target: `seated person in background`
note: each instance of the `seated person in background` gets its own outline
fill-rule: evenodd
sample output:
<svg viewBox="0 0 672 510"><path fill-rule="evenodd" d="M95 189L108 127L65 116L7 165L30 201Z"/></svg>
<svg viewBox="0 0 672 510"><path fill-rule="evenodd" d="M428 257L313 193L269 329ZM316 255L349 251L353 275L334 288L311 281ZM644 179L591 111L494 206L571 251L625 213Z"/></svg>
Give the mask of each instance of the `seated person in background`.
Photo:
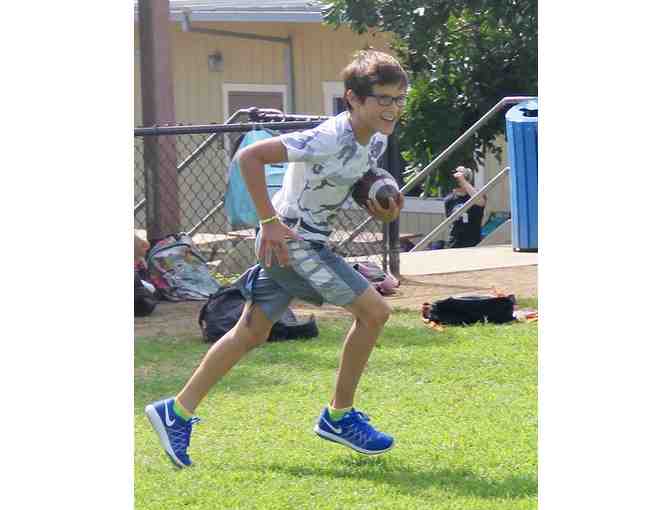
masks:
<svg viewBox="0 0 672 510"><path fill-rule="evenodd" d="M448 241L445 247L451 248L474 247L481 241L481 227L486 201L485 195L481 195L469 210L464 213L452 223ZM478 192L473 186L473 171L468 168L459 166L453 175L456 181L456 188L444 198L444 205L446 217L450 216L474 195Z"/></svg>

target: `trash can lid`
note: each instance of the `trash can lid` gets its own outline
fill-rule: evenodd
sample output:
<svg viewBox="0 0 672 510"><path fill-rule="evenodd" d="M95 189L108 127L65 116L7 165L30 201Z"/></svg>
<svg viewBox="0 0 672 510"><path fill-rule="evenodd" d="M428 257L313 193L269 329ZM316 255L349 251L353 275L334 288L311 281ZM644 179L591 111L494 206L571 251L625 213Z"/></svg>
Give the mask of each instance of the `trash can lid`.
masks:
<svg viewBox="0 0 672 510"><path fill-rule="evenodd" d="M506 114L506 120L513 122L538 122L538 98L520 103L512 107Z"/></svg>

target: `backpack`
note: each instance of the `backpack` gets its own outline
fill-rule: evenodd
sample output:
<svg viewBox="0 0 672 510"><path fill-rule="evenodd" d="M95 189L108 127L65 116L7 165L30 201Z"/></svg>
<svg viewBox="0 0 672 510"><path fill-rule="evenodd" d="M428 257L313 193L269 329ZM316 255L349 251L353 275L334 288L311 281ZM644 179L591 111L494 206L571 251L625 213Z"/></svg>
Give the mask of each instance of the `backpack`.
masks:
<svg viewBox="0 0 672 510"><path fill-rule="evenodd" d="M223 287L212 295L200 310L198 321L205 342L213 343L234 327L242 315L245 299L239 289L235 287ZM305 321L298 321L291 310L287 309L279 321L273 325L268 339L269 342L287 340L299 338L315 338L319 333L315 319L312 315Z"/></svg>
<svg viewBox="0 0 672 510"><path fill-rule="evenodd" d="M147 255L148 272L150 281L156 288L161 298L170 301L195 300L205 300L219 289L220 285L209 270L204 256L199 252L191 238L184 233L170 235L159 241L152 247Z"/></svg>
<svg viewBox="0 0 672 510"><path fill-rule="evenodd" d="M150 315L154 310L158 302L158 298L155 292L152 292L150 287L144 283L138 271L134 271L134 317L144 317Z"/></svg>
<svg viewBox="0 0 672 510"><path fill-rule="evenodd" d="M485 322L499 324L507 323L515 320L513 313L515 299L514 295L504 296L474 296L453 296L433 302L430 306L427 302L423 306L422 315L425 322L440 324L461 325L473 324L479 322Z"/></svg>
<svg viewBox="0 0 672 510"><path fill-rule="evenodd" d="M238 158L234 157L229 169L229 180L226 192L223 199L225 212L233 228L257 226L259 220L257 216L256 210L241 173ZM287 163L265 165L265 175L269 198L271 198L280 190L287 167ZM247 133L242 139L239 148L243 148L256 142L274 137L271 133L265 130L254 130Z"/></svg>

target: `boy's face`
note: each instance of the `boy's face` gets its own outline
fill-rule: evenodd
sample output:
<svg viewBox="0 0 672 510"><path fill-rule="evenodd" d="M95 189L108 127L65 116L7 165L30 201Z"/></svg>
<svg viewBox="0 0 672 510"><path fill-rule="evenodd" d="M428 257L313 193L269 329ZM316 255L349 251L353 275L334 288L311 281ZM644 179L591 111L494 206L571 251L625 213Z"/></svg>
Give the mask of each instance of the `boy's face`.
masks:
<svg viewBox="0 0 672 510"><path fill-rule="evenodd" d="M353 95L352 91L348 91L351 98L352 114L360 124L361 127L367 129L372 134L376 132L382 133L386 135L391 135L403 109L405 103L406 93L406 88L400 84L378 85L373 85L372 95L361 99Z"/></svg>

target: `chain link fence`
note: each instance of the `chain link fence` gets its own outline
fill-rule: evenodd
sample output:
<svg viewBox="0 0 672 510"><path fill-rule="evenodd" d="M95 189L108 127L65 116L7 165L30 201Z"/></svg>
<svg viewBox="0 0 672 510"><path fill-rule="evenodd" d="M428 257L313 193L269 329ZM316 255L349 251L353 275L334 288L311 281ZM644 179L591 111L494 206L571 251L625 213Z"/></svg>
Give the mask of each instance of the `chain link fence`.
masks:
<svg viewBox="0 0 672 510"><path fill-rule="evenodd" d="M188 125L136 128L134 133L135 157L135 195L134 218L136 233L153 243L170 234L185 232L191 236L214 270L225 276L240 274L256 262L254 247L255 230L253 225L242 227L232 225L225 212L224 199L228 184L229 167L242 137L250 130L264 128L276 134L313 128L329 117L285 115L277 111L251 108L236 112L225 124L197 126ZM330 241L333 249L352 262L367 260L398 274L398 222L385 226L373 220L363 225L369 215L351 200L347 200L340 212ZM394 135L388 145L388 152L381 158L380 165L399 177L399 166L390 148L396 147Z"/></svg>

